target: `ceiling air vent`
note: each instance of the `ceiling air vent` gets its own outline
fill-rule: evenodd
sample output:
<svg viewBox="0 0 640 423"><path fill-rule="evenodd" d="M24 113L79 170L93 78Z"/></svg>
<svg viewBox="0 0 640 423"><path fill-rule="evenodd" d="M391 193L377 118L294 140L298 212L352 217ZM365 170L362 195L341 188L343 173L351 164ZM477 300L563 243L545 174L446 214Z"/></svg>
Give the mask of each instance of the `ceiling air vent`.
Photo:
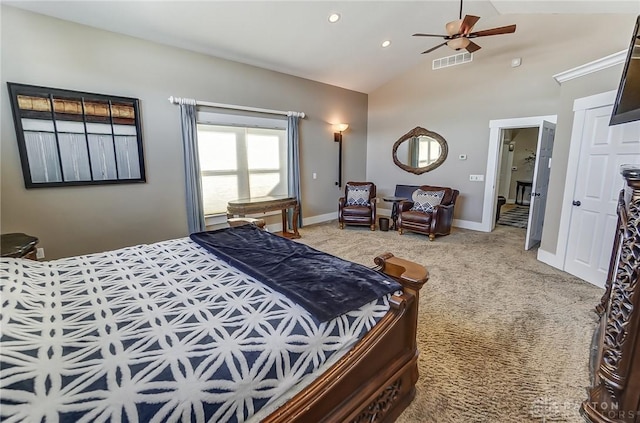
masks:
<svg viewBox="0 0 640 423"><path fill-rule="evenodd" d="M435 70L465 63L470 63L473 59L473 54L468 52L461 53L433 60L432 69Z"/></svg>

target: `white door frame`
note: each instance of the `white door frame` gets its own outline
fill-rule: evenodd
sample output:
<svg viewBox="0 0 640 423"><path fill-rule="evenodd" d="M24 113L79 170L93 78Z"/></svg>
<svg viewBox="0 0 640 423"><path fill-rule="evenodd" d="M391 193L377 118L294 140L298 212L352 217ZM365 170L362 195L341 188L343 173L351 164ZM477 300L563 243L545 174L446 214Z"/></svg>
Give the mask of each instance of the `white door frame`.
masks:
<svg viewBox="0 0 640 423"><path fill-rule="evenodd" d="M555 256L547 252L543 252L542 261L555 267L560 269L564 269L566 259L566 255L570 226L570 220L573 206L572 203L575 191L575 186L577 178L580 153L582 145L583 128L587 110L614 104L617 92L616 90L606 92L582 98L576 99L573 107L574 117L572 130L563 198L562 202L560 222ZM541 259L539 249L538 259Z"/></svg>
<svg viewBox="0 0 640 423"><path fill-rule="evenodd" d="M503 129L507 129L531 127L541 127L543 121L548 121L554 123L557 121L557 115L528 117L492 120L489 121L490 131L487 166L484 199L482 221L480 230L486 232L491 232L495 226L496 188L499 170L501 139L501 133Z"/></svg>

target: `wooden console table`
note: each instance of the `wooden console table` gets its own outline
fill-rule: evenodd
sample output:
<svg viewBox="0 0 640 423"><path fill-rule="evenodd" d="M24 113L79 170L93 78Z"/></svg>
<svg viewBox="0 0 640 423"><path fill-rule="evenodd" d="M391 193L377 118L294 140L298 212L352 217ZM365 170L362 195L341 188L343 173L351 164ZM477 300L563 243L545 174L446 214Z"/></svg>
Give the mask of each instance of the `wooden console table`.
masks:
<svg viewBox="0 0 640 423"><path fill-rule="evenodd" d="M262 197L248 198L229 201L227 207L227 214L228 218L232 218L236 215L242 217L249 214L260 213L264 213L271 211L282 210L282 232L275 233L290 239L294 239L301 238L298 229L299 203L295 197L275 196ZM292 225L292 232L288 231L287 218L287 209L293 208Z"/></svg>
<svg viewBox="0 0 640 423"><path fill-rule="evenodd" d="M525 193L527 186L531 191L532 187L532 181L523 181L520 180L516 181L517 186L516 187L516 197L515 204L522 205L524 205ZM520 198L520 201L517 200Z"/></svg>

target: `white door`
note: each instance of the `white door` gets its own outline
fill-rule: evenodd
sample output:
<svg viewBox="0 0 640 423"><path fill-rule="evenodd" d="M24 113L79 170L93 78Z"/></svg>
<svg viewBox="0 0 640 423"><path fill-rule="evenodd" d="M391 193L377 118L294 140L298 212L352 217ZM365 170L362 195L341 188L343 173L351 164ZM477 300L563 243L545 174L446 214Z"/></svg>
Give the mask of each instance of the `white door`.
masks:
<svg viewBox="0 0 640 423"><path fill-rule="evenodd" d="M617 220L616 210L618 195L623 186L623 179L620 173L620 165L625 164L640 164L640 121L608 127L613 106L609 105L586 110L585 114L574 195L573 195L565 262L565 270L570 273L596 285L603 287L606 280Z"/></svg>
<svg viewBox="0 0 640 423"><path fill-rule="evenodd" d="M551 161L556 124L547 121L543 121L538 133L538 140L536 152L536 165L534 171L532 183L530 207L525 244L525 249L528 250L540 243L542 236L542 232L549 180Z"/></svg>

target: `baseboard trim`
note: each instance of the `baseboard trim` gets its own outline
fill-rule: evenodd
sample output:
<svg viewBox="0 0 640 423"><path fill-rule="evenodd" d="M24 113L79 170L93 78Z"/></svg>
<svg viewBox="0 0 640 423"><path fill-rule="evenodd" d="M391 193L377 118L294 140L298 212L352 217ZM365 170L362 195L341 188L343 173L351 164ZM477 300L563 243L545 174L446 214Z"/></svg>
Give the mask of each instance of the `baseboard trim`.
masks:
<svg viewBox="0 0 640 423"><path fill-rule="evenodd" d="M321 223L333 220L336 220L338 217L338 211L334 212L313 216L307 218L303 218L303 225L309 225Z"/></svg>
<svg viewBox="0 0 640 423"><path fill-rule="evenodd" d="M468 229L483 232L489 232L491 231L486 231L483 227L482 223L478 222L468 221L466 220L454 219L452 223L452 226L464 229Z"/></svg>
<svg viewBox="0 0 640 423"><path fill-rule="evenodd" d="M338 219L338 211L330 213L308 217L309 218L303 218L303 225L310 225L322 223ZM391 211L390 209L377 209L376 213L378 217L390 217ZM270 225L267 225L268 229L271 230ZM278 226L274 225L274 228ZM274 230L279 230L278 228Z"/></svg>
<svg viewBox="0 0 640 423"><path fill-rule="evenodd" d="M322 223L338 219L338 211L335 212L303 218L303 225L310 225ZM465 220L453 219L452 226L460 228L473 230L483 232L488 232L482 229L482 223ZM271 232L282 231L281 223L267 224L266 227L267 231ZM378 216L386 217L390 217L391 209L380 209L376 211ZM207 229L210 230L227 227L226 221L222 223L209 226Z"/></svg>
<svg viewBox="0 0 640 423"><path fill-rule="evenodd" d="M561 258L557 255L541 249L539 247L537 254L537 259L542 262L560 270L563 270L563 262Z"/></svg>
<svg viewBox="0 0 640 423"><path fill-rule="evenodd" d="M303 225L309 225L327 222L338 218L338 213L335 212L303 218ZM484 232L481 223L466 220L454 219L451 226ZM391 210L387 209L381 209L377 210L377 216L390 217ZM267 230L272 231L276 231L281 230L280 224L274 224L272 225L267 225Z"/></svg>

